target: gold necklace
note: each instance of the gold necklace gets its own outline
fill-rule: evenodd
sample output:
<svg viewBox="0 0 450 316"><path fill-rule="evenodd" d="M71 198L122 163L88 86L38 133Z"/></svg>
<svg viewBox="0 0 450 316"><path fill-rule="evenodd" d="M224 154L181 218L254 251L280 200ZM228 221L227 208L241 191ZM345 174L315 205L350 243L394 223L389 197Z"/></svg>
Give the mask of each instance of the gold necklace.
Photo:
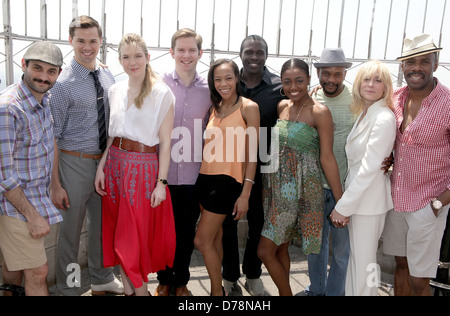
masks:
<svg viewBox="0 0 450 316"><path fill-rule="evenodd" d="M311 99L309 96L307 100L300 109L298 114L296 118L293 122L295 123L299 121L298 120L303 110L306 105L310 100ZM283 149L281 152L280 157L284 155L288 142L288 138L287 136L284 144ZM288 114L288 119L289 117L289 112ZM294 106L293 104L292 106ZM292 122L291 120L290 122Z"/></svg>
<svg viewBox="0 0 450 316"><path fill-rule="evenodd" d="M308 98L305 103L304 103L300 109L298 114L296 118L293 122L297 122L303 110L306 105L310 100L311 99L309 96ZM292 107L294 107L293 101L292 103Z"/></svg>
<svg viewBox="0 0 450 316"><path fill-rule="evenodd" d="M220 118L221 122L226 116L226 112L224 111L223 113L217 112L221 117ZM238 96L235 104L234 105L229 108L232 109L238 104L240 100L240 96ZM222 108L223 108L223 102L222 105L219 107ZM222 110L224 109L220 109Z"/></svg>

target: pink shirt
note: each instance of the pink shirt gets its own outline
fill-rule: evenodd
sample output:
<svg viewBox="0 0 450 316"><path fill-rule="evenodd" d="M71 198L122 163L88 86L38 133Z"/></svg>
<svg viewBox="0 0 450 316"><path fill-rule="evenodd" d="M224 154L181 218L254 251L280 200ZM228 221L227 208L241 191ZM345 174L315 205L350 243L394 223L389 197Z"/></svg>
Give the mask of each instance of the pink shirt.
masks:
<svg viewBox="0 0 450 316"><path fill-rule="evenodd" d="M402 135L401 128L404 118L404 108L409 95L409 87L399 88L394 94L395 113L397 120L397 135L395 149L395 157L394 170L392 176L392 189L395 212L414 212L423 208L429 203L450 188L450 90L444 86L436 78L436 87L432 92L423 102L422 107L414 121L409 125Z"/></svg>
<svg viewBox="0 0 450 316"><path fill-rule="evenodd" d="M176 72L164 74L163 80L170 88L176 97L174 131L172 135L172 150L171 155L172 159L169 171L168 179L169 185L195 185L197 180L202 162L203 146L203 134L207 124L211 106L210 93L207 80L197 74L197 76L194 81L189 87L185 87Z"/></svg>

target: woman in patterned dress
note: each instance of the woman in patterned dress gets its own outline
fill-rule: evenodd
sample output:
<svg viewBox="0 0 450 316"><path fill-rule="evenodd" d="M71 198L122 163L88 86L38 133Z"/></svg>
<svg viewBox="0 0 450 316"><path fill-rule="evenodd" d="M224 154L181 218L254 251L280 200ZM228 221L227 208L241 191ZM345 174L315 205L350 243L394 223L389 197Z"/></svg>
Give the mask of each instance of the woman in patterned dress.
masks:
<svg viewBox="0 0 450 316"><path fill-rule="evenodd" d="M258 254L268 270L278 288L280 296L291 296L292 292L289 282L290 259L288 250L290 241L294 238L302 238L303 246L303 251L306 255L320 253L322 238L324 196L321 181L321 167L322 167L335 195L337 201L342 197L342 191L337 163L333 153L333 122L331 114L327 108L309 97L308 88L310 82L309 67L305 62L299 59L292 59L283 66L281 74L284 93L289 99L281 102L278 106L279 119L276 126L279 132L279 140L272 141L272 151L279 147L278 164L279 168L273 172L264 175L264 193L265 223L259 247Z"/></svg>

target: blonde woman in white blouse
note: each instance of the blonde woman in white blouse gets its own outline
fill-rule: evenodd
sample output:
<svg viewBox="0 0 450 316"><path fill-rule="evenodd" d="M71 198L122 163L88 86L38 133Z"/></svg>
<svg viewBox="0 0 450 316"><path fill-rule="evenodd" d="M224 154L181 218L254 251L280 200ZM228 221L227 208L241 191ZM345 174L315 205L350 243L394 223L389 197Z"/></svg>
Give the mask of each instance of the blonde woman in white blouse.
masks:
<svg viewBox="0 0 450 316"><path fill-rule="evenodd" d="M379 276L377 261L377 255L378 243L383 231L387 212L393 208L390 181L388 177L380 167L385 157L389 156L393 149L396 133L396 120L392 108L393 85L390 73L387 67L378 61L372 61L365 64L357 75L353 90L353 111L360 115L347 140L346 150L349 166L349 171L345 185L346 189L342 198L337 204L330 218L337 228L347 224L350 219L349 230L351 251L346 283L346 296L376 296L378 292Z"/></svg>
<svg viewBox="0 0 450 316"><path fill-rule="evenodd" d="M170 164L171 138L174 122L174 109L175 97L169 88L154 75L149 63L150 59L145 42L139 35L131 34L125 36L120 43L119 50L120 61L129 79L112 86L109 91L111 114L109 132L108 149L99 166L95 183L97 192L103 196L103 232L104 264L108 267L120 265L124 282L125 294L129 296L147 296L148 275L172 266L175 253L175 230L172 205L167 184L167 178Z"/></svg>

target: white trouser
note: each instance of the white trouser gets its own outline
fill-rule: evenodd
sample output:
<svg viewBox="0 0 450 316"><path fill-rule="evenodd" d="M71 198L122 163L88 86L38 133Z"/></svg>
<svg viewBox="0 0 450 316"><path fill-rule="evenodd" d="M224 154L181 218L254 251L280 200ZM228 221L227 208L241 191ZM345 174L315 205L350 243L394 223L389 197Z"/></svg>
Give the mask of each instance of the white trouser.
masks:
<svg viewBox="0 0 450 316"><path fill-rule="evenodd" d="M377 296L381 276L377 259L377 253L379 246L379 241L384 229L386 214L373 216L357 215L352 215L349 226L350 244L351 250L346 282L346 296Z"/></svg>

